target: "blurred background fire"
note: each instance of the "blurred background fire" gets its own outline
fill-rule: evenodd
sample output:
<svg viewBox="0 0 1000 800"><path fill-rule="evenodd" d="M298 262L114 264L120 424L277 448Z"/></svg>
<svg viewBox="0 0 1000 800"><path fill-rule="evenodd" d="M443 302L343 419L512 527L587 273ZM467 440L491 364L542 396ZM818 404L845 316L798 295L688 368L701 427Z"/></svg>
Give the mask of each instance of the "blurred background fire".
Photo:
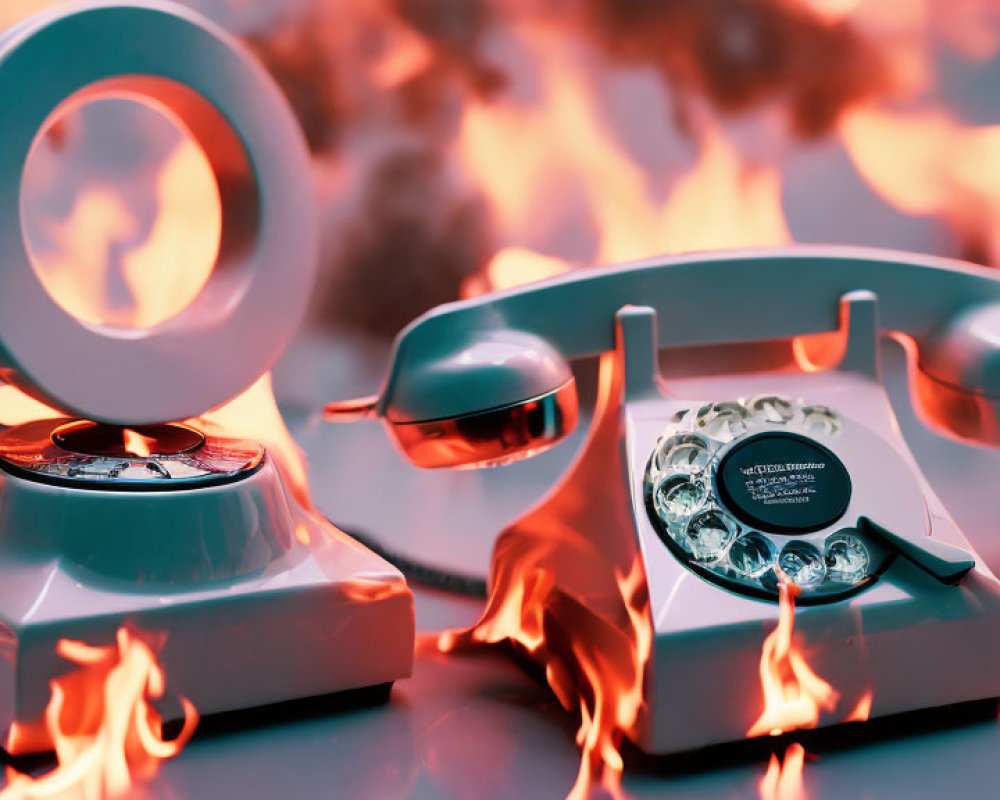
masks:
<svg viewBox="0 0 1000 800"><path fill-rule="evenodd" d="M312 327L383 340L434 304L578 267L688 250L810 241L889 246L1000 264L1000 109L995 88L1000 77L1000 1L988 0L418 0L188 0L191 5L243 39L263 60L292 102L312 149L324 234L322 277L311 314ZM208 276L220 239L218 191L199 147L158 110L118 96L61 108L39 140L25 173L21 208L36 267L55 299L85 319L145 327L171 317L195 295ZM7 0L0 5L0 27L56 3L46 0Z"/></svg>

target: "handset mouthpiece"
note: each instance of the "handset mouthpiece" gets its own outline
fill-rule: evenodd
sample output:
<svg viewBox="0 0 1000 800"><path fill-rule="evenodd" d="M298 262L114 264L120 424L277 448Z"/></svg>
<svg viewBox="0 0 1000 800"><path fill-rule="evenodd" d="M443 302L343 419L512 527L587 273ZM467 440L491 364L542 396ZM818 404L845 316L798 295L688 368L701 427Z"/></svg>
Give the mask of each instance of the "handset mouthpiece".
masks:
<svg viewBox="0 0 1000 800"><path fill-rule="evenodd" d="M574 378L570 378L567 382L549 393L504 406L448 418L423 421L395 422L386 417L387 428L399 448L414 465L426 468L450 467L467 469L500 466L529 458L548 449L560 441L575 428L578 415L577 396Z"/></svg>
<svg viewBox="0 0 1000 800"><path fill-rule="evenodd" d="M923 417L937 427L957 437L980 444L1000 446L1000 302L978 304L962 311L920 344L914 382L916 401Z"/></svg>
<svg viewBox="0 0 1000 800"><path fill-rule="evenodd" d="M327 419L378 414L398 448L411 463L424 468L475 468L496 466L528 458L553 446L574 430L579 413L574 375L565 359L544 337L504 327L468 331L464 337L449 327L447 336L436 336L423 329L421 347L409 347L407 337L417 326L436 324L433 314L418 321L400 335L382 396L374 401L367 399L326 407Z"/></svg>

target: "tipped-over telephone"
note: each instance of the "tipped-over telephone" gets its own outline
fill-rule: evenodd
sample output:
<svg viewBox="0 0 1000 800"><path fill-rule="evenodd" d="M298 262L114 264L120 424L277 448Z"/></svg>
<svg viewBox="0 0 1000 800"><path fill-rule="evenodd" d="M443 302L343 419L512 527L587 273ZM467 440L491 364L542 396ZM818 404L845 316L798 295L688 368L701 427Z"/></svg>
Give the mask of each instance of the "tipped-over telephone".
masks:
<svg viewBox="0 0 1000 800"><path fill-rule="evenodd" d="M762 637L774 624L779 579L788 578L800 588L796 632L808 642L811 666L838 688L840 700L822 711L821 726L853 719L866 695L876 716L1000 695L1000 583L973 550L925 479L902 437L880 379L878 339L889 334L904 342L910 357L911 394L923 421L966 441L1000 444L1000 277L990 270L948 260L864 248L808 247L685 255L585 271L441 307L415 321L398 336L380 396L328 407L329 416L378 415L403 454L417 466L465 468L501 464L538 453L562 439L577 422L577 395L569 360L604 353L598 402L587 440L554 491L502 533L492 567L493 588L510 574L512 553L539 557L528 542L548 543L535 568L551 569L553 589L541 602L548 630L580 630L581 618L621 628L622 609L606 573L627 574L639 562L647 582L653 642L644 666L643 705L631 736L644 750L671 752L753 736L762 705L759 666ZM805 367L662 378L659 359L701 345L794 340ZM839 358L821 370L804 357L821 333L833 340ZM961 650L963 660L941 657Z"/></svg>

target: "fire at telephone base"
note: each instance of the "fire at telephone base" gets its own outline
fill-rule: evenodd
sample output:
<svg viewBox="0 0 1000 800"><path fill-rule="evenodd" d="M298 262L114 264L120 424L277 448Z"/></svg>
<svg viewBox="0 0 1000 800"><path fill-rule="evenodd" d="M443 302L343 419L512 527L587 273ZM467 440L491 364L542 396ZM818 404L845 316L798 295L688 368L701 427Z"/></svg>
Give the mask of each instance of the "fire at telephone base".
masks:
<svg viewBox="0 0 1000 800"><path fill-rule="evenodd" d="M469 633L441 637L445 651L474 642L514 641L544 669L547 681L565 707L583 709L579 740L585 756L577 787L602 785L617 792L623 737L650 754L675 754L744 739L998 696L1000 676L991 666L1000 656L1000 583L983 564L922 479L903 442L880 381L858 369L707 375L670 379L669 392L625 385L630 347L620 328L617 352L603 356L599 400L587 441L554 493L502 533L492 558L490 603L482 619ZM757 525L728 498L719 497L715 471L743 441L762 441L763 434L785 436L792 421L801 429L790 438L818 443L792 464L796 470L764 469L769 481L749 507L775 497L831 494L800 530L781 529L778 511L757 509ZM779 574L794 579L799 596L793 637L790 609L778 614ZM650 496L677 473L695 487L656 500ZM959 662L933 657L944 649L964 652L973 642L981 658ZM848 477L811 478L840 464ZM768 788L794 783L772 770Z"/></svg>

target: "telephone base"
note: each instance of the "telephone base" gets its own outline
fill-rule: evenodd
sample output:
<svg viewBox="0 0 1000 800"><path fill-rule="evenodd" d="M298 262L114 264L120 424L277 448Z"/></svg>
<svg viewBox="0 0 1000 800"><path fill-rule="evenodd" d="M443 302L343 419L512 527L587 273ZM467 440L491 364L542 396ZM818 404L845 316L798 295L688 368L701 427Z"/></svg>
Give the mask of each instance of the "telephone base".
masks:
<svg viewBox="0 0 1000 800"><path fill-rule="evenodd" d="M958 586L947 586L902 557L896 557L871 587L844 601L795 609L794 636L810 668L833 688L838 696L810 727L1000 696L1000 674L994 667L1000 657L1000 583L981 560ZM642 749L659 755L744 739L761 717L765 703L760 679L762 640L775 628L777 612L774 604L725 591L685 569L663 546L642 508L635 511L650 594L654 641L647 667L646 712L633 735ZM881 385L866 375L832 372L672 381L672 389L685 396L702 397L755 396L766 391L822 403L855 420L864 420L874 436L888 440L905 461L913 461L892 422L892 413ZM640 403L626 409L633 476L638 481L663 419L655 420L655 403ZM926 535L969 552L973 549L921 479L917 522L926 522ZM887 501L903 503L907 496L885 475Z"/></svg>
<svg viewBox="0 0 1000 800"><path fill-rule="evenodd" d="M502 534L496 553L536 553L533 540L548 548L539 566L551 570L553 583L542 610L546 657L562 659L554 674L582 674L576 655L598 646L631 653L643 692L633 724L625 733L641 750L661 756L804 727L811 728L1000 696L1000 582L972 549L922 475L899 432L874 359L866 361L855 343L854 355L838 368L822 371L783 371L677 378L664 385L644 358L656 352L640 347L629 361L629 342L644 340L641 309L626 309L619 313L619 350L607 359L604 387L590 435L570 472L548 499ZM847 467L854 485L840 517L795 531L767 533L776 543L774 563L792 570L776 553L793 541L822 548L845 528L868 543L869 574L850 591L803 591L795 611L793 642L809 669L830 690L817 695L815 715L781 715L781 708L769 708L762 682L764 641L778 624L777 592L765 582L754 592L729 579L709 561L685 560L666 526L657 528L649 490L652 459L666 427L717 402L727 409L759 397L790 397L789 408L826 408L837 421L836 435L818 436ZM891 531L910 548L897 550L861 529L867 517ZM644 594L624 591L640 568L648 595L648 608L640 607ZM630 621L642 617L651 628L648 652ZM948 584L942 560L952 559L962 578ZM740 536L762 530L740 520ZM842 567L827 549L826 571ZM833 462L821 460L808 469L827 470ZM557 518L560 536L546 535ZM716 497L715 508L736 514ZM718 472L713 472L712 490L718 492ZM787 495L798 501L800 484ZM732 442L719 451L733 453ZM732 564L727 553L718 563Z"/></svg>
<svg viewBox="0 0 1000 800"><path fill-rule="evenodd" d="M125 626L149 644L166 677L164 716L169 720L180 696L190 701L201 717L386 684L408 676L412 668L414 633L413 598L400 573L379 557L317 519L296 509L295 536L288 536L282 552L256 571L220 580L143 584L95 574L55 553L6 552L0 564L0 730L7 731L14 722L31 734L12 744L14 754L46 751L52 746L41 720L51 696L49 681L76 668L56 652L59 640L75 640L91 646L114 645L117 629ZM35 491L39 484L8 474L4 488L8 503L18 490ZM103 504L116 503L112 492L95 492ZM177 492L191 496L211 489ZM163 530L146 530L147 535L164 534ZM239 506L254 508L244 497ZM76 489L71 497L92 491Z"/></svg>

